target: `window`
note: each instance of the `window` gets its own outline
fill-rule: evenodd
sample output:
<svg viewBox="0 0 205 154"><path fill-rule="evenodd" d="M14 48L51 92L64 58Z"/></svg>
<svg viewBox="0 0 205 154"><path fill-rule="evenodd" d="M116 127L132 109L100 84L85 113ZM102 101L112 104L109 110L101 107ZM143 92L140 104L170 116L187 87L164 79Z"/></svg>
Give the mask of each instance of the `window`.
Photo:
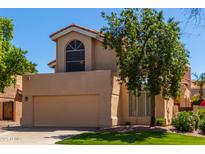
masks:
<svg viewBox="0 0 205 154"><path fill-rule="evenodd" d="M136 96L131 92L129 92L129 116L150 116L151 114L151 98L147 92L146 91L142 91L140 96Z"/></svg>
<svg viewBox="0 0 205 154"><path fill-rule="evenodd" d="M65 53L66 59L66 72L70 72L83 71L85 70L85 50L84 46L82 42L78 40L74 40L70 42L66 48L66 55Z"/></svg>

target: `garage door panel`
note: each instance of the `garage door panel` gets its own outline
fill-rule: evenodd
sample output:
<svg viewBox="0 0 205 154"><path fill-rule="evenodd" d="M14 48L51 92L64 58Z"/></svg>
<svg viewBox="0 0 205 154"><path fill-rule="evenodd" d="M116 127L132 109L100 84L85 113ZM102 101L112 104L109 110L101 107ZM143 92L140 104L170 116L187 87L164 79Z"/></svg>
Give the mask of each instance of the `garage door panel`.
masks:
<svg viewBox="0 0 205 154"><path fill-rule="evenodd" d="M98 126L99 108L99 96L97 95L80 95L78 96L35 96L34 99L34 126L53 126L60 127L58 126L78 127L96 127Z"/></svg>

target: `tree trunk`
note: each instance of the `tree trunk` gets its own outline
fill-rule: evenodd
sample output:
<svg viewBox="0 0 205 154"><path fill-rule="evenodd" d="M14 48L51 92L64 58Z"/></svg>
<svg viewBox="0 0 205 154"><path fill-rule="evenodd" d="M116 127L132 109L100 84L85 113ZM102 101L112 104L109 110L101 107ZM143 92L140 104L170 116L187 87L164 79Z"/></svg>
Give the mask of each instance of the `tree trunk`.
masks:
<svg viewBox="0 0 205 154"><path fill-rule="evenodd" d="M203 97L203 86L204 85L200 86L199 95L200 93L200 99L204 98Z"/></svg>
<svg viewBox="0 0 205 154"><path fill-rule="evenodd" d="M155 125L155 95L152 95L151 98L151 116L150 127L156 126Z"/></svg>

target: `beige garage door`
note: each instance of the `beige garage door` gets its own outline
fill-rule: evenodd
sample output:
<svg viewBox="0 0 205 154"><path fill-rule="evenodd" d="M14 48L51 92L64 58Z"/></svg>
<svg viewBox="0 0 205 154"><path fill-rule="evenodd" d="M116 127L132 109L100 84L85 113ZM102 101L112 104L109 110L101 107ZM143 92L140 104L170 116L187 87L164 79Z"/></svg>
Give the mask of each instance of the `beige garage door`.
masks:
<svg viewBox="0 0 205 154"><path fill-rule="evenodd" d="M34 99L34 126L54 126L58 127L62 126L75 127L97 127L98 125L99 113L99 96L97 95L80 95L78 96L35 96Z"/></svg>

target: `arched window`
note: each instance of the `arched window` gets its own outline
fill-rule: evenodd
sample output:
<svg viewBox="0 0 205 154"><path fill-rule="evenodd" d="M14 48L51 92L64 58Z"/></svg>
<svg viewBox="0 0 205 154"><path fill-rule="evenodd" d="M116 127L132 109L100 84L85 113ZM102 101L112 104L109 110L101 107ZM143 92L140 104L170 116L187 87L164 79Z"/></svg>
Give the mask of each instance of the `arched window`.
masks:
<svg viewBox="0 0 205 154"><path fill-rule="evenodd" d="M85 70L85 50L84 46L82 42L78 40L74 40L72 41L67 45L66 50L66 72L70 72L83 71Z"/></svg>

